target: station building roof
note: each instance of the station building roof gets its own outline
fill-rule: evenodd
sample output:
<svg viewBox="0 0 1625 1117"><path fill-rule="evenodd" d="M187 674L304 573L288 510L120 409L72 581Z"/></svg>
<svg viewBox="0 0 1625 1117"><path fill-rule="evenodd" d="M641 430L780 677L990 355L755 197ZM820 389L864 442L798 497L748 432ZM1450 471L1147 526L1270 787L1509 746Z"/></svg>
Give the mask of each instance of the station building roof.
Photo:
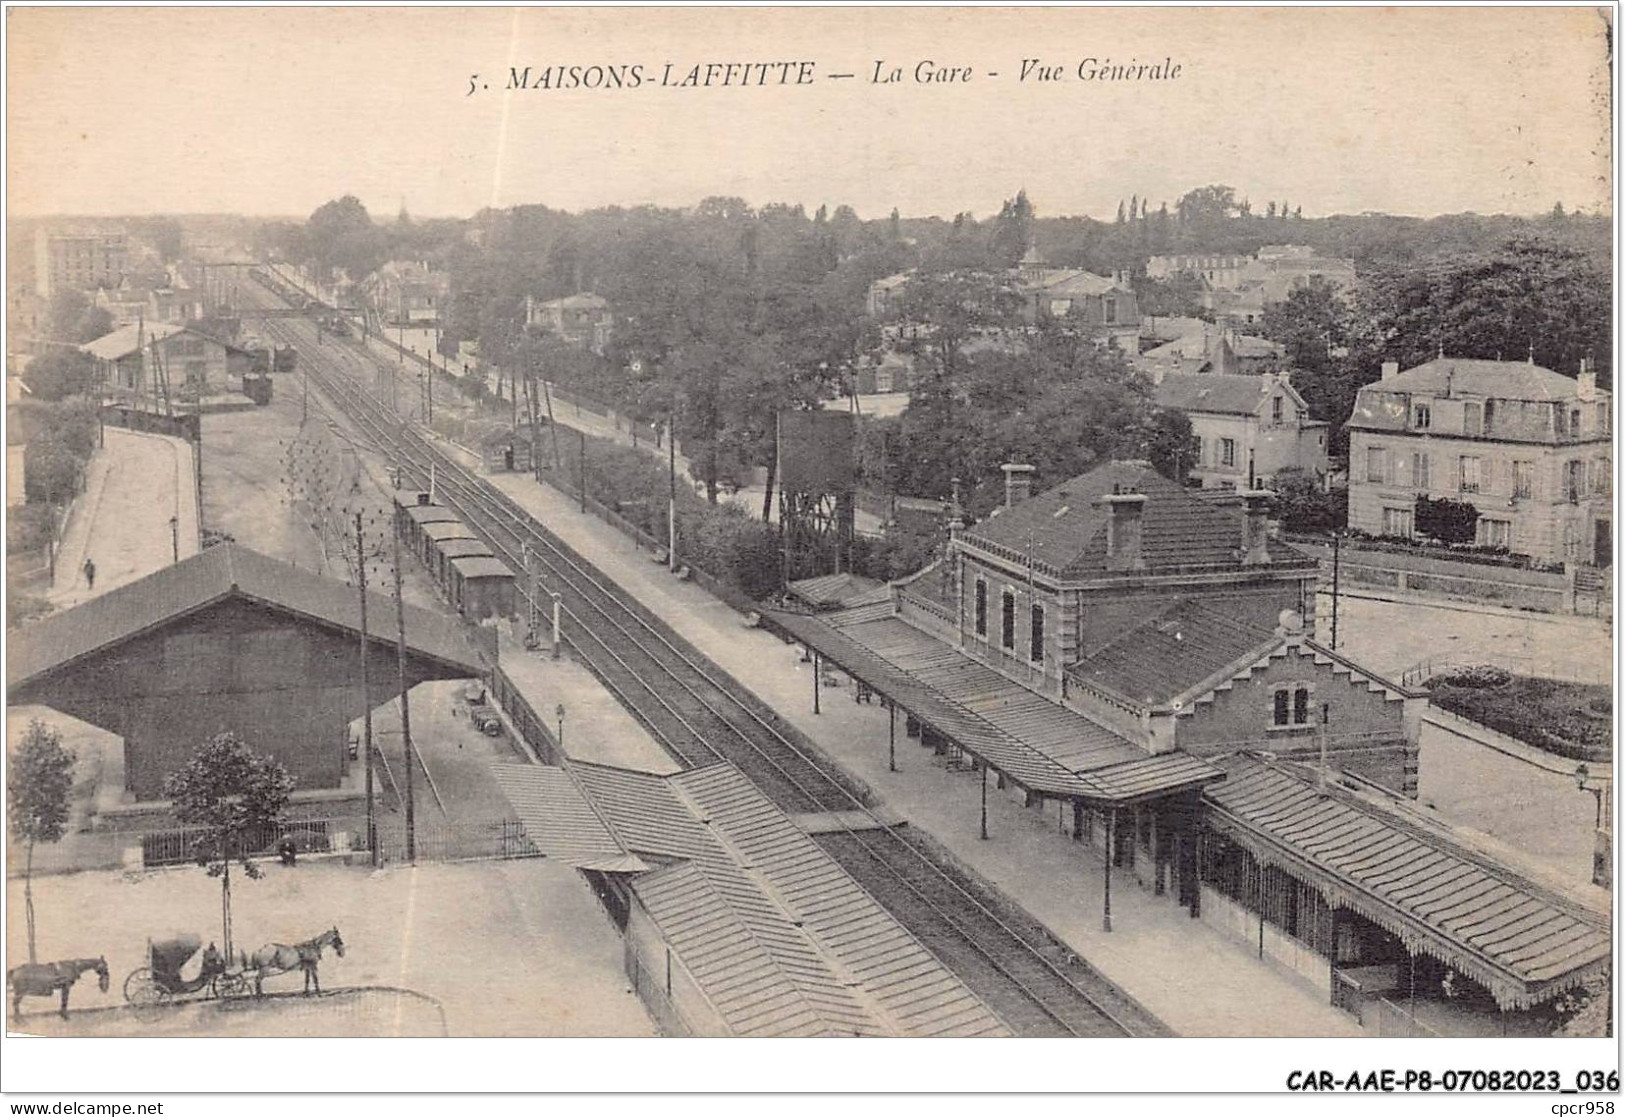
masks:
<svg viewBox="0 0 1625 1117"><path fill-rule="evenodd" d="M1030 563L1037 572L1064 580L1107 577L1107 523L1111 515L1100 500L1116 493L1145 494L1140 548L1146 573L1191 569L1241 569L1242 509L1234 495L1204 496L1173 483L1142 461L1111 461L1027 499L965 529L960 535L961 544L1025 566ZM1263 569L1313 569L1314 561L1288 545L1273 540L1268 543L1271 566Z"/></svg>
<svg viewBox="0 0 1625 1117"><path fill-rule="evenodd" d="M231 599L245 600L312 624L360 634L360 601L353 587L230 543L205 549L198 554L13 632L8 638L7 683L9 692L151 631ZM447 678L479 677L485 670L459 621L413 606L406 607L409 654L426 661ZM376 616L392 616L396 605L391 598L369 593L369 606Z"/></svg>
<svg viewBox="0 0 1625 1117"><path fill-rule="evenodd" d="M1610 917L1606 894L1589 886L1561 888L1533 881L1450 830L1370 796L1360 796L1333 783L1323 790L1309 771L1246 752L1218 761L1230 778L1206 791L1210 826L1322 891L1333 904L1349 908L1399 937L1409 950L1433 956L1488 988L1502 1008L1524 1008L1545 1001L1603 971L1611 962Z"/></svg>
<svg viewBox="0 0 1625 1117"><path fill-rule="evenodd" d="M578 868L635 872L630 888L673 951L735 1034L753 1036L867 1035L976 1036L1009 1034L1002 1022L800 828L730 764L719 764L663 776L572 761L559 779L527 766L499 766L497 776L533 839L545 850L560 849Z"/></svg>
<svg viewBox="0 0 1625 1117"><path fill-rule="evenodd" d="M1179 752L1152 754L1111 730L1012 681L947 644L892 615L888 606L866 606L816 617L780 611L763 614L773 626L816 651L1025 788L1050 796L1125 803L1177 793L1223 778L1223 773L1202 759Z"/></svg>

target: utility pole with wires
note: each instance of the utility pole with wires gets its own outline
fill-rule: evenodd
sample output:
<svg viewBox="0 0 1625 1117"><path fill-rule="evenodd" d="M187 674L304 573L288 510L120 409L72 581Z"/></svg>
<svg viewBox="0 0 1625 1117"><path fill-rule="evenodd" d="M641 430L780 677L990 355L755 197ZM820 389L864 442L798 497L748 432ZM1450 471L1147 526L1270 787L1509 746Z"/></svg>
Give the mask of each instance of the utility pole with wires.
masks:
<svg viewBox="0 0 1625 1117"><path fill-rule="evenodd" d="M368 631L368 608L366 578L366 549L362 513L358 510L354 515L357 580L360 604L360 670L364 721L363 744L367 839L370 863L375 869L378 865L377 835L374 796L372 707L368 673L369 642Z"/></svg>

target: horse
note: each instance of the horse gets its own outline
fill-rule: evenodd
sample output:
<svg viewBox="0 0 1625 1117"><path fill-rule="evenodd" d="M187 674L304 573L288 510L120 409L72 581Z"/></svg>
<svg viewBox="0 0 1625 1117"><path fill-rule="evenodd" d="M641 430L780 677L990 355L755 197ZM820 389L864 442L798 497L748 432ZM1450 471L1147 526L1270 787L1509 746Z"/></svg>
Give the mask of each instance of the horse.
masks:
<svg viewBox="0 0 1625 1117"><path fill-rule="evenodd" d="M85 971L93 970L97 973L100 991L106 994L111 981L105 957L64 960L46 964L28 963L14 968L7 973L7 983L12 987L13 1020L20 1020L20 1005L23 997L48 997L54 992L60 992L59 1014L67 1020L70 989Z"/></svg>
<svg viewBox="0 0 1625 1117"><path fill-rule="evenodd" d="M339 930L335 927L309 940L291 945L276 943L268 944L257 951L248 959L247 967L255 970L255 996L263 996L263 981L266 976L287 972L297 967L302 970L305 978L304 994L308 994L313 990L320 995L318 967L324 948L331 946L339 957L344 957L345 949Z"/></svg>

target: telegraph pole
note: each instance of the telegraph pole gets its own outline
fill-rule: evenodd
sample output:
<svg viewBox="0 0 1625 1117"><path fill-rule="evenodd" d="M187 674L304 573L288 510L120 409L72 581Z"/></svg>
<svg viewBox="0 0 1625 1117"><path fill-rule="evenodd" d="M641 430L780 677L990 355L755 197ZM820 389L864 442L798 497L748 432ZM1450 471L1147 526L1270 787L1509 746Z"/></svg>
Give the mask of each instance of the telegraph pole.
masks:
<svg viewBox="0 0 1625 1117"><path fill-rule="evenodd" d="M402 735L405 761L405 793L406 845L408 862L415 864L416 854L415 842L414 751L411 733L407 665L405 615L402 585L400 538L398 531L393 536L393 575L398 628L397 655Z"/></svg>
<svg viewBox="0 0 1625 1117"><path fill-rule="evenodd" d="M587 510L587 494L585 486L585 469L587 450L586 435L584 429L578 429L579 441L578 480L580 488L580 511L584 514Z"/></svg>
<svg viewBox="0 0 1625 1117"><path fill-rule="evenodd" d="M359 510L354 516L356 537L358 581L360 600L361 682L364 712L364 762L367 834L370 862L375 869L378 864L374 800L374 785L372 765L373 735L368 666L368 630L366 576L366 558L362 514Z"/></svg>
<svg viewBox="0 0 1625 1117"><path fill-rule="evenodd" d="M1330 646L1333 651L1337 651L1338 641L1339 588L1341 531L1334 531L1333 544L1332 601L1331 634Z"/></svg>
<svg viewBox="0 0 1625 1117"><path fill-rule="evenodd" d="M668 446L669 471L668 534L668 567L670 572L675 573L677 569L676 539L677 535L676 520L676 508L675 433L672 414L669 412L666 435Z"/></svg>

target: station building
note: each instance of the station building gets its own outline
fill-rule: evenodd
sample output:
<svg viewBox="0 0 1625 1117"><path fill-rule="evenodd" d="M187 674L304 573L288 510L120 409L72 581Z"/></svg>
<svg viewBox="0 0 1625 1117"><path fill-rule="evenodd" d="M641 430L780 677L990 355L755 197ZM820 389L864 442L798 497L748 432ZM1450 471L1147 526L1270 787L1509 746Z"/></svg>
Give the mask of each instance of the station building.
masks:
<svg viewBox="0 0 1625 1117"><path fill-rule="evenodd" d="M1112 877L1170 899L1292 970L1351 1013L1374 1022L1402 987L1409 997L1405 1028L1420 1028L1415 1001L1443 1001L1448 988L1488 1005L1489 1031L1515 1030L1530 1011L1593 977L1607 964L1608 918L1561 887L1534 883L1440 829L1413 820L1424 693L1385 678L1318 641L1314 608L1318 565L1268 533L1264 493L1184 489L1140 462L1113 462L1029 497L1030 469L1007 466L1007 504L980 524L954 529L942 560L889 585L797 583L785 608L765 612L764 623L846 673L891 708L893 749L899 710L908 736L982 775L982 793L1014 790L1030 806L1056 802L1071 810L1071 837L1094 848L1104 877L1102 925L1112 931Z"/></svg>

